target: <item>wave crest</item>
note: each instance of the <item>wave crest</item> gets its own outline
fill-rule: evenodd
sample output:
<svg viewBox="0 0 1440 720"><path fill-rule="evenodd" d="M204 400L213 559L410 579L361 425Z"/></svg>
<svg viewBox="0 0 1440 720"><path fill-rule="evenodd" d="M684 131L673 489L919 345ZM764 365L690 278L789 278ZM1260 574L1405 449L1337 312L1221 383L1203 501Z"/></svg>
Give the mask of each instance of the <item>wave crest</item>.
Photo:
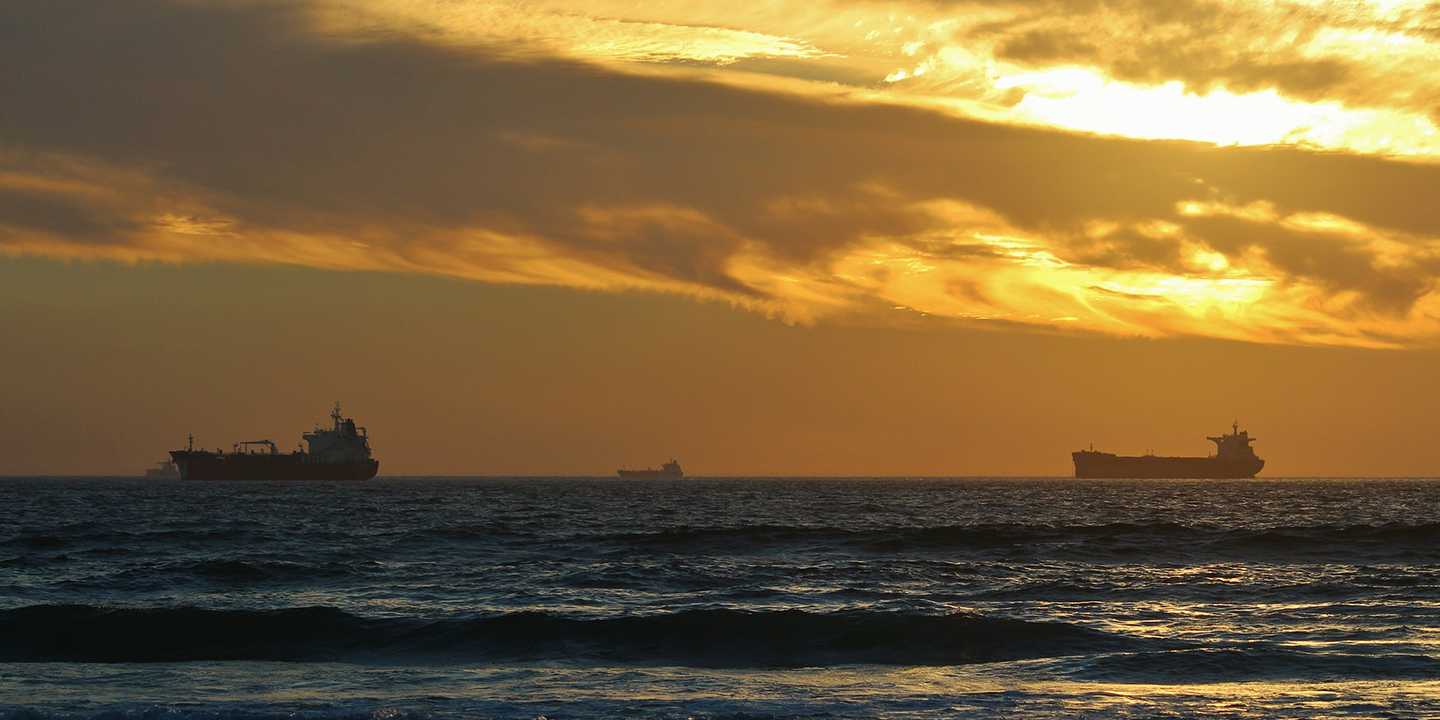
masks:
<svg viewBox="0 0 1440 720"><path fill-rule="evenodd" d="M802 611L750 612L731 610L691 610L668 614L584 620L544 613L527 612L472 619L364 618L326 607L249 611L192 608L124 608L40 605L0 612L0 662L165 662L199 660L384 661L573 660L725 667L790 667L850 664L953 665L1138 649L1151 643L1076 626L965 614L942 616L876 612L807 613Z"/></svg>

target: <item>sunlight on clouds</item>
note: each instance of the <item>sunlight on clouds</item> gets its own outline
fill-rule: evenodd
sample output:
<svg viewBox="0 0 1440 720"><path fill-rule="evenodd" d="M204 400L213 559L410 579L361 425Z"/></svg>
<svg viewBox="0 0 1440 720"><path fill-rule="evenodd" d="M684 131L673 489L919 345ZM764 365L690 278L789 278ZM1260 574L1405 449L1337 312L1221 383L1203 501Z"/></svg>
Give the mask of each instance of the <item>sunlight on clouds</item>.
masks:
<svg viewBox="0 0 1440 720"><path fill-rule="evenodd" d="M507 46L517 52L551 51L586 59L655 62L682 61L725 65L747 57L812 57L822 54L807 42L759 31L689 23L683 17L670 20L637 20L627 13L609 15L526 2L460 2L456 0L371 0L330 5L319 15L331 32L362 33L373 28L407 27L417 35L457 45Z"/></svg>
<svg viewBox="0 0 1440 720"><path fill-rule="evenodd" d="M1206 249L1196 248L1191 251L1189 259L1193 267L1214 272L1221 272L1231 267L1228 259L1224 254Z"/></svg>
<svg viewBox="0 0 1440 720"><path fill-rule="evenodd" d="M1256 222L1275 222L1278 218L1278 212L1272 202L1257 201L1244 205L1236 205L1219 202L1211 202L1196 200L1187 200L1176 203L1176 211L1180 216L1195 217L1203 217L1222 216L1238 218Z"/></svg>
<svg viewBox="0 0 1440 720"><path fill-rule="evenodd" d="M1073 3L1073 13L1035 14L1022 3L755 2L505 2L334 0L314 9L315 28L280 38L301 13L226 29L227 15L183 19L236 44L213 56L146 35L114 58L126 71L93 125L68 131L72 96L48 90L90 82L97 62L76 61L66 83L20 77L35 98L13 130L35 146L0 157L0 253L131 262L247 262L444 275L486 282L670 293L722 302L796 322L918 315L998 327L1385 347L1440 339L1439 225L1396 197L1431 197L1437 166L1410 159L1440 160L1440 61L1416 3L1229 3L1214 38L1175 22L1117 61L1111 39L1153 20L1153 5ZM1222 145L1293 145L1301 150L1248 152L1089 137L1091 133L1142 139L1186 139ZM1256 49L1274 38L1238 22L1287 16L1283 63ZM48 38L27 50L56 67L94 42L47 48ZM272 52L281 71L253 77L234 59ZM180 55L204 69L165 77ZM1193 67L1212 50L1235 51L1212 66ZM132 85L155 94L156 102L133 103ZM1209 6L1174 5L1183 21ZM1171 57L1167 32L1190 45Z"/></svg>
<svg viewBox="0 0 1440 720"><path fill-rule="evenodd" d="M1015 253L1007 242L1003 254L983 260L924 258L924 272L917 272L913 250L898 244L880 244L840 260L836 273L869 280L867 289L889 303L935 317L1086 330L1105 334L1159 336L1182 333L1255 340L1243 319L1244 312L1264 297L1269 282L1255 279L1188 278L1151 273L1115 272L1048 261L1036 264L1033 253ZM894 270L885 274L867 271L878 266Z"/></svg>
<svg viewBox="0 0 1440 720"><path fill-rule="evenodd" d="M1085 233L1102 239L1126 229L1178 245L1185 268L1114 267L1081 261L1062 236L1012 227L993 211L952 200L916 202L909 209L941 222L936 229L912 236L878 237L835 252L822 262L802 264L779 258L707 214L680 205L588 206L576 210L585 244L561 243L545 236L474 227L445 231L413 227L359 227L340 232L297 231L246 224L191 199L183 212L146 210L149 197L126 197L122 189L112 202L117 214L136 219L124 237L93 244L76 243L56 234L0 226L0 254L128 262L230 262L291 264L338 270L396 271L450 276L492 283L550 285L594 290L663 292L722 302L798 324L871 315L882 308L900 308L922 316L1006 327L1024 326L1125 336L1159 337L1189 335L1251 341L1393 347L1413 338L1440 334L1440 294L1427 290L1409 313L1391 315L1363 311L1363 296L1286 272L1263 255L1228 256L1186 236L1185 218L1233 218L1244 222L1343 236L1378 267L1409 268L1428 253L1440 258L1440 241L1393 236L1352 219L1329 213L1282 213L1265 201L1238 206L1189 200L1176 205L1174 218L1127 223L1115 220L1094 220ZM5 183L59 195L88 192L92 183L75 176L46 184L12 172ZM822 211L820 202L801 198L777 204L777 211L792 214ZM689 238L691 245L673 246L675 238ZM715 250L720 239L730 243L728 250Z"/></svg>
<svg viewBox="0 0 1440 720"><path fill-rule="evenodd" d="M467 1L463 0L334 0L316 12L331 33L383 36L400 28L437 42L522 54L552 54L605 63L642 63L650 73L669 63L688 71L708 67L725 81L793 92L853 91L851 97L917 104L986 119L1145 139L1185 139L1225 145L1292 144L1378 155L1439 158L1440 48L1423 14L1428 4L1399 0L1351 3L1243 0L1214 9L1229 21L1173 40L1213 44L1170 48L1166 40L1195 8L1177 5L1174 19L1143 4L1117 6L1103 12L1079 3L1064 13L1044 13L1022 2L958 3L764 0L740 6L718 0L631 2L620 0ZM1023 31L1051 38L1053 58L1021 62L1004 56L1003 48ZM1200 66L1215 64L1213 87L1163 75L1170 51ZM1138 69L1154 62L1157 79L1122 78L1104 65L1119 59ZM1334 74L1334 78L1302 76L1307 62ZM764 76L791 80L787 85L764 81ZM1312 95L1296 96L1296 84Z"/></svg>
<svg viewBox="0 0 1440 720"><path fill-rule="evenodd" d="M1440 294L1427 289L1408 313L1396 314L1369 312L1359 292L1330 287L1316 278L1291 275L1261 253L1232 257L1183 237L1179 226L1164 220L1138 224L1135 230L1160 228L1183 247L1183 260L1192 272L1110 267L1073 261L1052 237L994 227L995 219L978 210L969 216L987 227L906 239L879 239L839 256L830 271L855 287L860 296L932 317L1092 331L1105 334L1155 336L1192 335L1259 342L1328 344L1368 347L1399 347L1409 338L1440 333ZM1318 213L1280 214L1267 202L1243 206L1190 202L1176 209L1181 217L1230 217L1254 223L1346 234L1375 266L1408 270L1437 255L1438 241L1388 237L1386 233L1348 218ZM1092 231L1104 236L1121 228L1116 223L1103 223ZM957 218L956 204L929 204Z"/></svg>
<svg viewBox="0 0 1440 720"><path fill-rule="evenodd" d="M1336 102L1308 103L1289 100L1273 89L1240 95L1220 88L1203 95L1189 92L1179 80L1148 87L1108 79L1091 69L1064 68L1003 76L994 83L1001 90L1016 89L1024 92L1024 98L1012 108L1015 118L1058 127L1145 139L1179 139L1203 141L1221 145L1303 144L1326 148L1343 148L1369 153L1427 156L1440 156L1440 134L1431 120L1420 114L1371 109L1349 109Z"/></svg>
<svg viewBox="0 0 1440 720"><path fill-rule="evenodd" d="M1164 299L1198 315L1219 307L1235 307L1252 304L1260 300L1271 282L1263 279L1222 278L1201 278L1154 274L1136 274L1098 282L1094 287L1110 292L1142 298Z"/></svg>

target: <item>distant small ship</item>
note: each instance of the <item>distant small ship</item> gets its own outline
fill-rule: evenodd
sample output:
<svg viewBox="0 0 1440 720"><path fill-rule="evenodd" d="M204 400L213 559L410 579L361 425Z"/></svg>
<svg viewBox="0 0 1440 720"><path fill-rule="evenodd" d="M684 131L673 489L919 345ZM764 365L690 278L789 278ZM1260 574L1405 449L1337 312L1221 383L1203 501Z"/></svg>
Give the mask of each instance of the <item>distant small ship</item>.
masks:
<svg viewBox="0 0 1440 720"><path fill-rule="evenodd" d="M167 460L156 463L155 467L149 468L144 471L144 478L152 480L173 480L180 479L181 475L178 468L173 462Z"/></svg>
<svg viewBox="0 0 1440 720"><path fill-rule="evenodd" d="M1232 433L1206 438L1217 445L1217 454L1207 457L1125 456L1096 451L1092 448L1072 453L1076 478L1214 479L1252 478L1264 467L1264 460L1258 457L1250 444L1256 439L1240 429L1237 422L1232 425Z"/></svg>
<svg viewBox="0 0 1440 720"><path fill-rule="evenodd" d="M170 452L182 480L294 480L343 481L366 480L374 477L378 471L378 461L372 458L366 428L356 428L354 420L342 416L338 402L330 415L334 426L328 430L317 426L313 431L302 435L309 448L281 454L272 440L245 441L235 444L231 453L194 449L192 435L186 449Z"/></svg>
<svg viewBox="0 0 1440 720"><path fill-rule="evenodd" d="M660 469L620 469L616 472L620 478L629 479L683 479L684 473L677 461L673 459L662 465Z"/></svg>

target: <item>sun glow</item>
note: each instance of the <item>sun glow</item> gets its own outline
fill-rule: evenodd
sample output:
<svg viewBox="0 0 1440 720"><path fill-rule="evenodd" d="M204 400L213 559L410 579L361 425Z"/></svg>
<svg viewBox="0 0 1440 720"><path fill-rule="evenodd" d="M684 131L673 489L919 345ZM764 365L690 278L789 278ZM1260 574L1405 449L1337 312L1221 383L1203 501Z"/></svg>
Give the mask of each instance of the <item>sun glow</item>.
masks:
<svg viewBox="0 0 1440 720"><path fill-rule="evenodd" d="M1431 119L1420 114L1378 109L1353 109L1336 102L1307 103L1288 98L1273 89L1241 94L1220 88L1202 94L1189 91L1180 80L1147 87L1114 80L1091 69L1071 67L1019 73L999 78L994 85L1001 90L1021 90L1025 96L1012 108L1015 115L1028 121L1072 129L1138 138L1196 140L1222 145L1300 144L1326 148L1347 148L1368 153L1419 156L1440 156L1440 133Z"/></svg>

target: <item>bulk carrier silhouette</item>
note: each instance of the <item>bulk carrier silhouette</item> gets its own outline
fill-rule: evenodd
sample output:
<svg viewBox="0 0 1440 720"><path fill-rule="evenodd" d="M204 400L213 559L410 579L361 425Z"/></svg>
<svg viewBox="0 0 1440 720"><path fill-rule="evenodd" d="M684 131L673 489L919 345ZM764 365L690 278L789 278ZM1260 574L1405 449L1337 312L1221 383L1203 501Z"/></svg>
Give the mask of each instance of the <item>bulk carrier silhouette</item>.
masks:
<svg viewBox="0 0 1440 720"><path fill-rule="evenodd" d="M374 477L378 471L379 462L372 458L366 428L356 428L353 418L343 418L338 401L331 414L332 428L327 430L317 426L312 432L302 434L309 449L281 454L272 440L245 441L235 444L231 453L194 448L192 435L186 449L170 451L171 456L182 480L273 480L338 481L366 480Z"/></svg>
<svg viewBox="0 0 1440 720"><path fill-rule="evenodd" d="M643 469L617 469L617 475L624 479L672 479L676 480L684 478L684 473L677 460L673 459L663 464L659 470L651 468Z"/></svg>
<svg viewBox="0 0 1440 720"><path fill-rule="evenodd" d="M1255 440L1247 431L1241 431L1236 422L1232 426L1232 433L1206 438L1217 445L1217 453L1208 457L1170 457L1150 455L1138 456L1123 456L1089 449L1072 453L1076 478L1213 479L1253 478L1263 467L1265 461L1257 456L1250 444Z"/></svg>

